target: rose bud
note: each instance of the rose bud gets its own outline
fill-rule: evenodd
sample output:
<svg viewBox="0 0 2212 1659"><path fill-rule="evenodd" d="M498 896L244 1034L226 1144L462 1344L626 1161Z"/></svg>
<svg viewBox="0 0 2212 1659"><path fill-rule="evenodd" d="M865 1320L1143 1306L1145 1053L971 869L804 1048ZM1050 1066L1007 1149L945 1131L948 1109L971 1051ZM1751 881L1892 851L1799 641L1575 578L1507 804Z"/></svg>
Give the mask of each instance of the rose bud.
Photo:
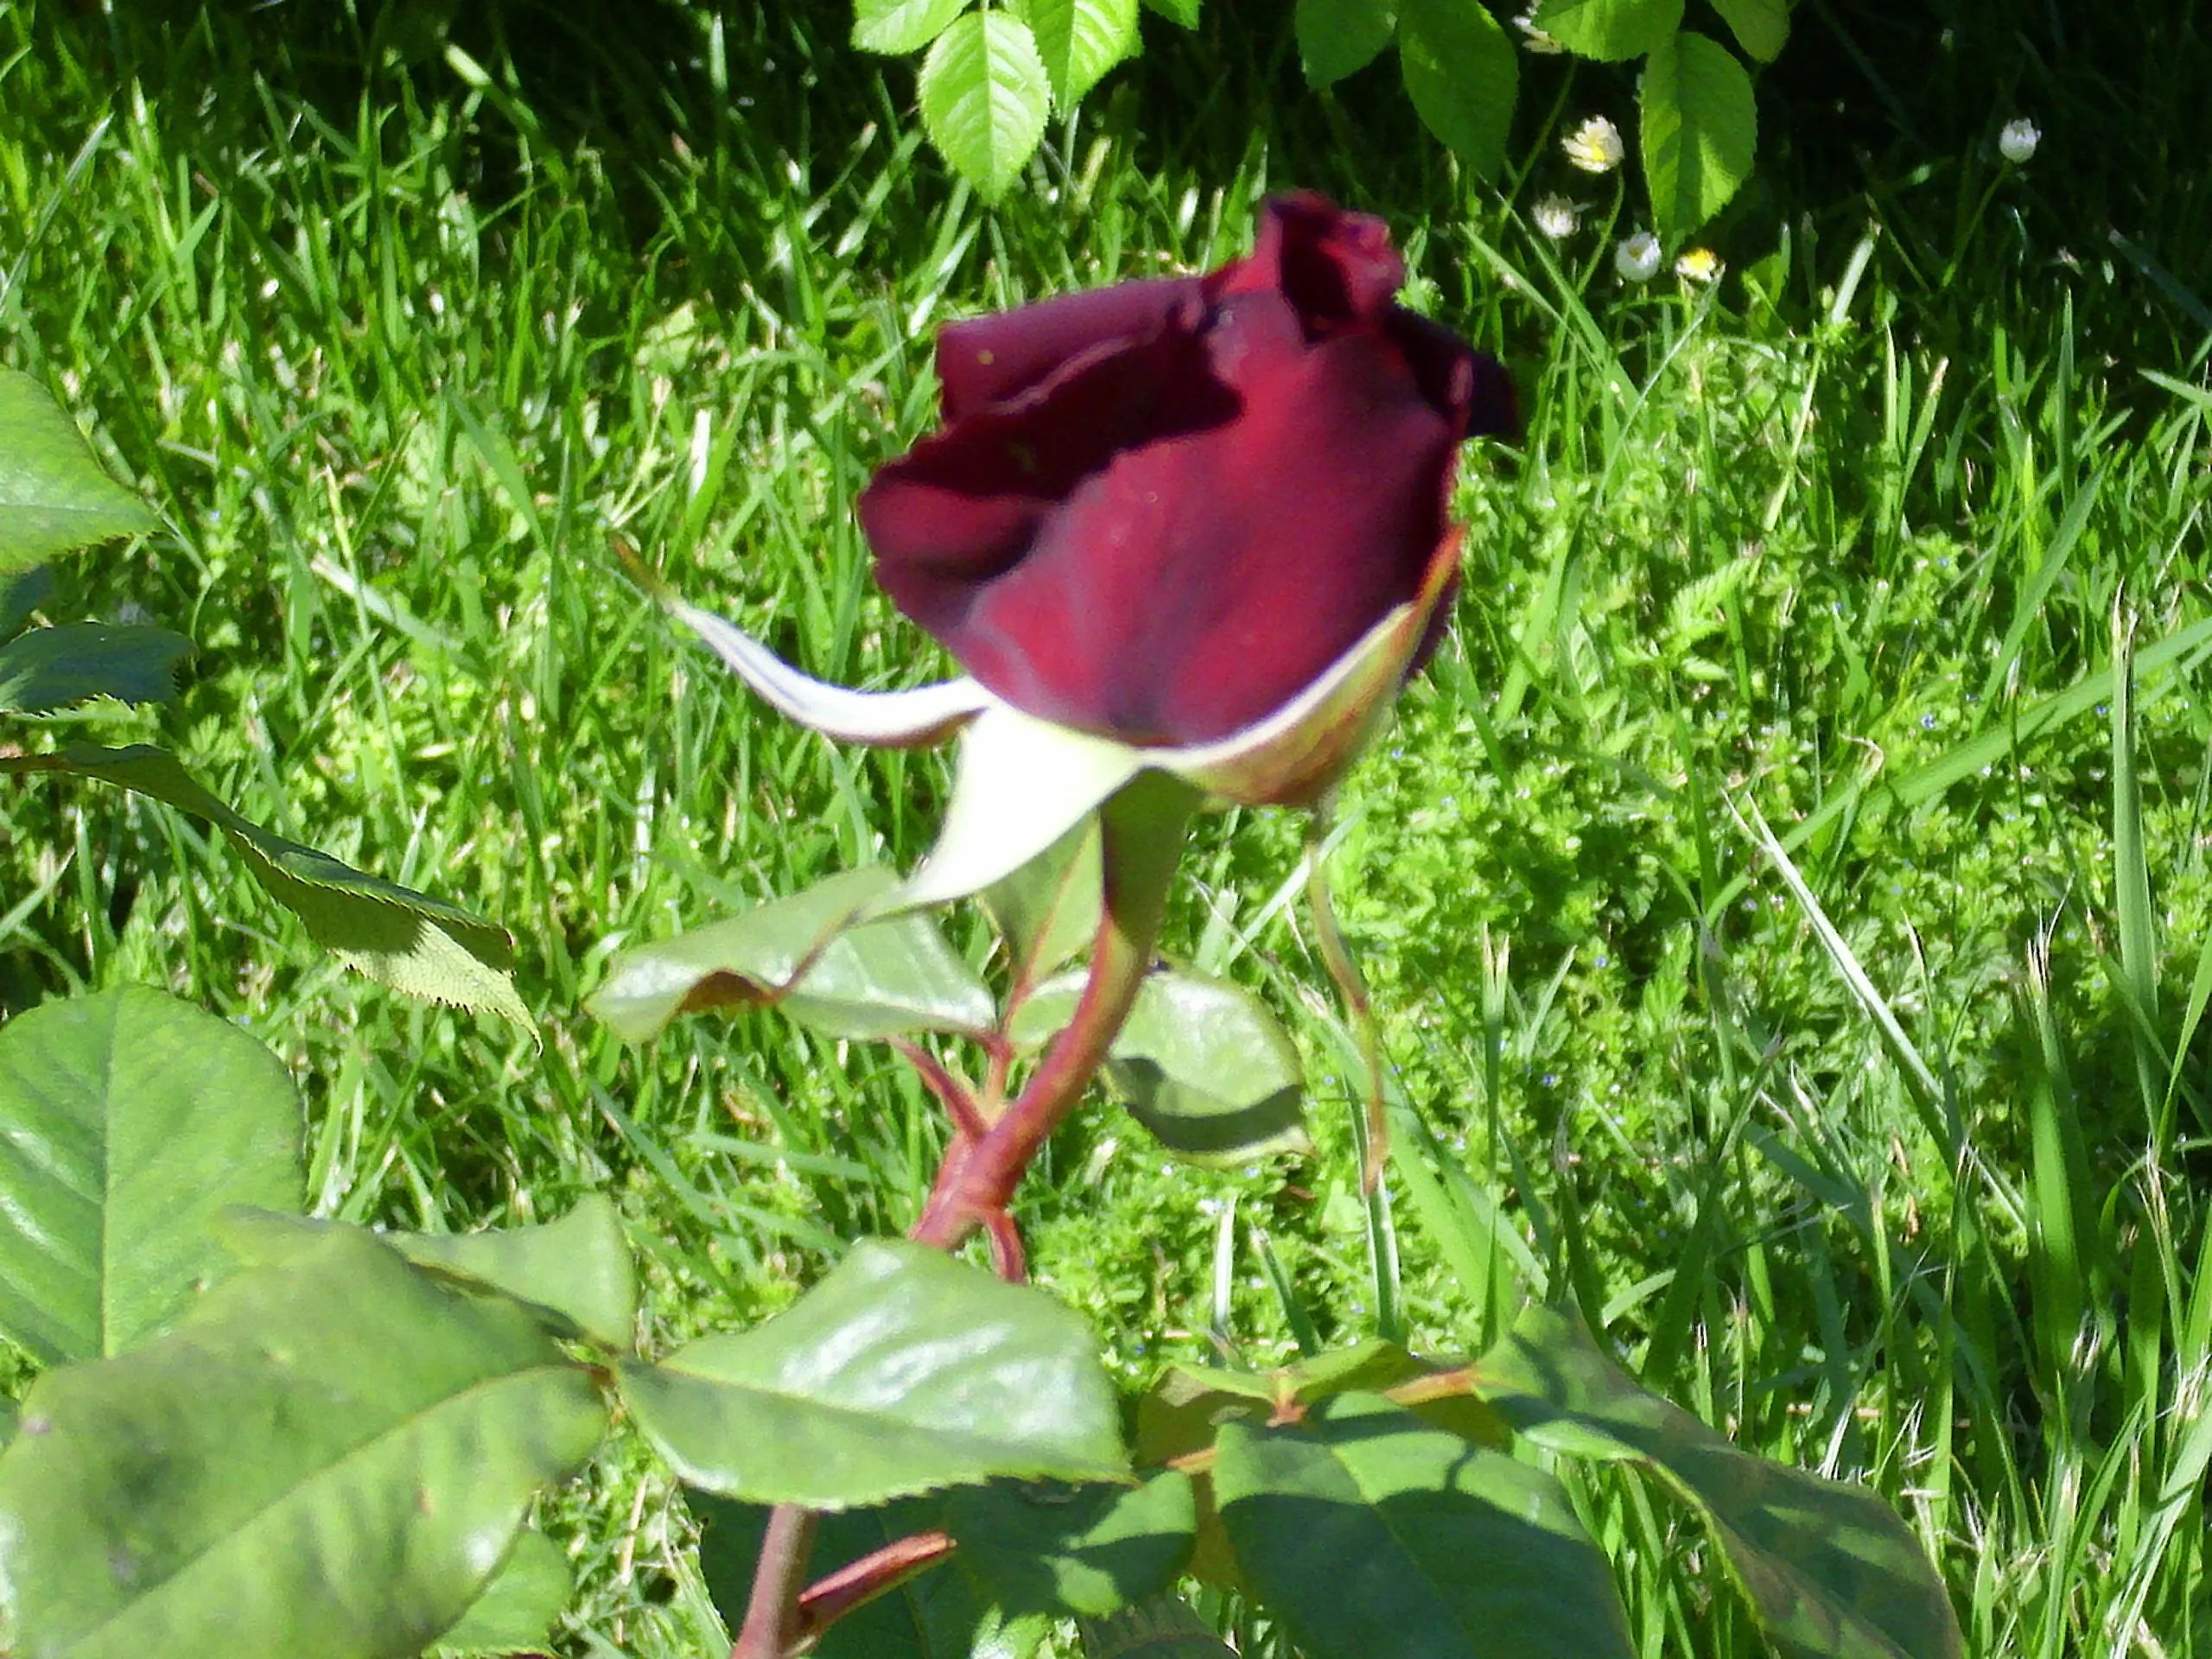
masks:
<svg viewBox="0 0 2212 1659"><path fill-rule="evenodd" d="M810 682L724 623L677 606L727 660L785 712L842 739L923 742L970 720L946 833L909 897L958 897L1015 868L1142 770L1171 772L1211 795L1249 804L1314 802L1351 761L1437 639L1457 576L1458 533L1446 517L1461 441L1515 426L1510 385L1497 362L1394 302L1405 270L1381 220L1303 193L1268 200L1251 255L1202 276L1126 283L948 327L938 338L942 427L879 471L857 503L879 581L896 604L942 642L970 678L877 699ZM988 834L988 853L957 856L962 835Z"/></svg>

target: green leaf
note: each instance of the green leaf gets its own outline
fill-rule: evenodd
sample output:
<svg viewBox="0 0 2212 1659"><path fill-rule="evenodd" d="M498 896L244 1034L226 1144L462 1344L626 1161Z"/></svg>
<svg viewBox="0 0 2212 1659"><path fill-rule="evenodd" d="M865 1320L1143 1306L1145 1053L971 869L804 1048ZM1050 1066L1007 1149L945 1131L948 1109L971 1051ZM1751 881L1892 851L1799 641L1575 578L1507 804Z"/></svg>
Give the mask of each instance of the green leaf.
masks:
<svg viewBox="0 0 2212 1659"><path fill-rule="evenodd" d="M0 574L0 638L13 634L52 594L55 585L51 568L41 564L10 575Z"/></svg>
<svg viewBox="0 0 2212 1659"><path fill-rule="evenodd" d="M1397 26L1394 0L1297 0L1294 27L1307 85L1319 90L1364 68L1389 42Z"/></svg>
<svg viewBox="0 0 2212 1659"><path fill-rule="evenodd" d="M1546 1659L1632 1653L1607 1559L1582 1528L1563 1489L1541 1471L1440 1430L1376 1395L1348 1392L1320 1402L1301 1425L1269 1427L1231 1421L1221 1428L1212 1478L1221 1516L1244 1574L1312 1659L1368 1659L1386 1653L1431 1659Z"/></svg>
<svg viewBox="0 0 2212 1659"><path fill-rule="evenodd" d="M985 1586L995 1605L1014 1613L1102 1617L1171 1586L1191 1555L1197 1521L1192 1481L1179 1471L1161 1469L1137 1486L1001 1482L951 1491L944 1497L944 1525L959 1544L961 1564Z"/></svg>
<svg viewBox="0 0 2212 1659"><path fill-rule="evenodd" d="M95 460L76 427L39 382L20 371L0 367L0 577L29 569L56 556L116 538L151 531L159 523L141 501L110 478Z"/></svg>
<svg viewBox="0 0 2212 1659"><path fill-rule="evenodd" d="M840 1038L875 1039L921 1029L973 1033L992 1027L995 1008L987 988L927 917L912 912L855 925L869 906L899 886L895 872L874 867L843 873L729 919L620 955L586 1007L626 1041L648 1041L680 1014L719 1007L772 1006L800 1023Z"/></svg>
<svg viewBox="0 0 2212 1659"><path fill-rule="evenodd" d="M1304 1076L1295 1045L1260 998L1243 988L1185 969L1160 969L1147 976L1127 1021L1114 1039L1104 1071L1130 1111L1169 1151L1201 1166L1233 1166L1280 1151L1311 1148L1303 1122ZM1010 1033L1020 1046L1039 1046L1067 1024L1083 988L1079 973L1050 982L1018 1010Z"/></svg>
<svg viewBox="0 0 2212 1659"><path fill-rule="evenodd" d="M1236 1654L1181 1597L1170 1594L1153 1598L1107 1620L1079 1620L1085 1659L1236 1659Z"/></svg>
<svg viewBox="0 0 2212 1659"><path fill-rule="evenodd" d="M92 778L142 793L212 823L222 832L265 892L298 916L312 938L350 966L404 994L472 1009L499 1013L529 1029L534 1026L512 982L512 941L504 930L455 906L367 874L250 823L206 790L169 752L143 744L113 749L73 744L57 753L0 758L0 774L49 772Z"/></svg>
<svg viewBox="0 0 2212 1659"><path fill-rule="evenodd" d="M1201 0L1142 0L1142 5L1185 29L1195 29L1198 25L1201 7Z"/></svg>
<svg viewBox="0 0 2212 1659"><path fill-rule="evenodd" d="M926 48L970 3L970 0L856 0L852 43L861 49L884 54L906 54Z"/></svg>
<svg viewBox="0 0 2212 1659"><path fill-rule="evenodd" d="M539 1652L549 1646L549 1633L568 1605L574 1586L566 1554L550 1537L527 1528L518 1535L507 1556L485 1590L430 1650L434 1656L512 1655Z"/></svg>
<svg viewBox="0 0 2212 1659"><path fill-rule="evenodd" d="M264 1045L228 1022L156 990L128 987L41 1005L0 1027L0 1332L47 1364L109 1356L175 1320L191 1302L196 1287L229 1265L209 1226L223 1206L239 1204L297 1207L302 1199L299 1105L288 1072Z"/></svg>
<svg viewBox="0 0 2212 1659"><path fill-rule="evenodd" d="M1704 1515L1764 1630L1789 1653L1841 1659L1947 1659L1961 1652L1961 1638L1942 1581L1900 1519L1872 1493L1744 1453L1697 1419L1639 1388L1600 1351L1577 1319L1533 1306L1476 1369L1478 1391L1516 1430L1537 1444L1574 1457L1643 1461Z"/></svg>
<svg viewBox="0 0 2212 1659"><path fill-rule="evenodd" d="M1728 25L1745 51L1757 60L1770 63L1777 57L1787 39L1789 27L1789 0L1713 0L1713 6Z"/></svg>
<svg viewBox="0 0 2212 1659"><path fill-rule="evenodd" d="M1139 0L1021 0L1020 13L1028 25L1046 71L1056 105L1063 110L1071 107L1109 70L1137 52Z"/></svg>
<svg viewBox="0 0 2212 1659"><path fill-rule="evenodd" d="M1695 31L1681 31L1653 51L1643 72L1640 101L1643 157L1658 233L1665 245L1674 246L1719 212L1749 175L1756 151L1757 111L1749 73L1726 48Z"/></svg>
<svg viewBox="0 0 2212 1659"><path fill-rule="evenodd" d="M19 1408L12 1399L0 1395L0 1450L3 1450L15 1436L19 1422Z"/></svg>
<svg viewBox="0 0 2212 1659"><path fill-rule="evenodd" d="M1517 89L1518 60L1514 44L1480 0L1399 0L1397 33L1402 74L1409 97L1425 124L1479 178L1493 175L1503 160Z"/></svg>
<svg viewBox="0 0 2212 1659"><path fill-rule="evenodd" d="M155 626L79 622L30 631L0 646L0 712L42 713L105 695L131 704L165 702L175 696L176 664L194 650L190 641L177 633Z"/></svg>
<svg viewBox="0 0 2212 1659"><path fill-rule="evenodd" d="M991 1605L987 1592L956 1553L834 1622L811 1652L812 1659L1029 1659L1050 1629L1050 1621L1038 1615L1008 1618ZM691 1491L686 1498L702 1522L698 1565L710 1595L731 1629L740 1628L749 1601L757 1560L770 1511L766 1507L741 1503ZM823 1514L818 1524L809 1573L817 1580L901 1541L943 1527L942 1501L932 1497Z"/></svg>
<svg viewBox="0 0 2212 1659"><path fill-rule="evenodd" d="M1050 79L1029 27L1006 11L970 12L955 20L932 43L919 74L918 94L924 124L936 148L987 201L998 200L1034 150L1044 131L1052 89Z"/></svg>
<svg viewBox="0 0 2212 1659"><path fill-rule="evenodd" d="M1033 991L1052 970L1085 951L1096 936L1103 906L1103 872L1099 821L1092 813L1041 854L982 892L980 899L1007 940L1017 983Z"/></svg>
<svg viewBox="0 0 2212 1659"><path fill-rule="evenodd" d="M80 1659L134 1659L155 1654L284 1654L296 1659L375 1659L417 1652L454 1623L486 1588L539 1489L578 1468L599 1440L606 1414L592 1382L517 1304L442 1285L369 1237L351 1230L334 1231L282 1266L245 1271L220 1285L171 1333L119 1357L45 1373L22 1402L23 1432L0 1459L0 1569L24 1652Z"/></svg>
<svg viewBox="0 0 2212 1659"><path fill-rule="evenodd" d="M690 1344L660 1366L626 1361L620 1368L620 1389L639 1427L690 1484L747 1501L842 1508L1000 1476L1117 1480L1128 1473L1114 1395L1084 1320L1040 1290L1007 1284L933 1249L900 1241L862 1240L840 1266L790 1310L752 1332L715 1336Z"/></svg>
<svg viewBox="0 0 2212 1659"><path fill-rule="evenodd" d="M1681 26L1684 11L1684 0L1550 0L1538 10L1533 22L1579 56L1605 61L1624 61L1657 50Z"/></svg>

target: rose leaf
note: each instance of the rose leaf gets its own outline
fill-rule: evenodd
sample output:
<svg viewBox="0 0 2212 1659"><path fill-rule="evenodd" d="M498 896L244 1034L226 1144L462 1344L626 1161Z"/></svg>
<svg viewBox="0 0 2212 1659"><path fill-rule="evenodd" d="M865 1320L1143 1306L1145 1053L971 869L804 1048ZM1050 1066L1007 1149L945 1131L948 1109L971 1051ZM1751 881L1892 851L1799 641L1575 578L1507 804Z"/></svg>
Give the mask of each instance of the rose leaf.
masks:
<svg viewBox="0 0 2212 1659"><path fill-rule="evenodd" d="M1402 76L1409 96L1423 123L1478 176L1490 177L1503 162L1517 91L1518 63L1515 46L1480 0L1400 0L1398 36Z"/></svg>
<svg viewBox="0 0 2212 1659"><path fill-rule="evenodd" d="M1050 79L1055 105L1064 111L1072 106L1108 72L1137 50L1139 0L1027 0L1022 10Z"/></svg>
<svg viewBox="0 0 2212 1659"><path fill-rule="evenodd" d="M1536 12L1533 23L1580 56L1602 61L1625 61L1655 51L1681 27L1685 0L1551 0Z"/></svg>
<svg viewBox="0 0 2212 1659"><path fill-rule="evenodd" d="M141 501L110 478L94 459L75 425L36 379L22 371L0 367L0 576L6 576L87 546L156 529L158 523Z"/></svg>
<svg viewBox="0 0 2212 1659"><path fill-rule="evenodd" d="M103 696L137 704L168 701L175 696L175 666L194 649L188 639L157 626L77 622L30 631L0 646L0 712L42 714Z"/></svg>
<svg viewBox="0 0 2212 1659"><path fill-rule="evenodd" d="M1317 90L1336 83L1367 66L1390 41L1396 28L1396 11L1389 0L1297 0L1294 22L1301 62L1308 85Z"/></svg>
<svg viewBox="0 0 2212 1659"><path fill-rule="evenodd" d="M1006 10L965 13L938 35L924 61L918 88L925 127L938 150L988 202L997 200L1035 149L1044 132L1052 87L1030 27Z"/></svg>
<svg viewBox="0 0 2212 1659"><path fill-rule="evenodd" d="M1658 236L1672 247L1719 212L1751 173L1756 149L1757 116L1754 92L1747 72L1726 48L1704 35L1687 30L1672 36L1650 55L1644 69L1640 96L1642 151Z"/></svg>
<svg viewBox="0 0 2212 1659"><path fill-rule="evenodd" d="M925 48L970 3L970 0L856 0L852 43L861 49L884 54L906 54Z"/></svg>

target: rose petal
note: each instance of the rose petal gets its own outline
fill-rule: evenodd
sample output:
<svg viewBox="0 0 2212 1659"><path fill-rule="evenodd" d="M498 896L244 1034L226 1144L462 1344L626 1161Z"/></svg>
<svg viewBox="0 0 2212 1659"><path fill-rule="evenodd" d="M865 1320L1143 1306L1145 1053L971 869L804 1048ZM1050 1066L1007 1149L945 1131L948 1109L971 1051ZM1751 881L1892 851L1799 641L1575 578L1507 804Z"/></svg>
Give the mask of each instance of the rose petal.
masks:
<svg viewBox="0 0 2212 1659"><path fill-rule="evenodd" d="M1025 391L1074 358L1104 344L1138 340L1156 333L1199 297L1202 279L1192 277L1136 281L1062 296L946 327L939 332L937 352L943 418L948 425Z"/></svg>
<svg viewBox="0 0 2212 1659"><path fill-rule="evenodd" d="M1386 224L1373 215L1345 213L1316 193L1300 192L1275 196L1264 204L1252 254L1206 278L1208 298L1217 301L1236 294L1277 292L1295 308L1308 340L1374 325L1391 311L1393 297L1404 281L1404 263L1390 244Z"/></svg>
<svg viewBox="0 0 2212 1659"><path fill-rule="evenodd" d="M1006 701L1039 716L1141 744L1187 744L1219 739L1252 725L1306 688L1381 617L1414 596L1440 537L1459 424L1423 397L1407 363L1386 340L1350 333L1306 346L1300 320L1281 297L1259 292L1226 300L1205 340L1220 378L1237 392L1243 409L1232 423L1122 452L1039 521L1035 542L1011 569L967 592L937 592L926 607L910 603L904 569L887 562L879 573L895 600L941 639L968 671Z"/></svg>
<svg viewBox="0 0 2212 1659"><path fill-rule="evenodd" d="M930 744L958 728L995 703L989 691L969 677L904 690L873 693L836 686L806 675L782 660L747 633L712 614L671 599L667 608L693 630L766 701L791 720L838 741L898 747Z"/></svg>

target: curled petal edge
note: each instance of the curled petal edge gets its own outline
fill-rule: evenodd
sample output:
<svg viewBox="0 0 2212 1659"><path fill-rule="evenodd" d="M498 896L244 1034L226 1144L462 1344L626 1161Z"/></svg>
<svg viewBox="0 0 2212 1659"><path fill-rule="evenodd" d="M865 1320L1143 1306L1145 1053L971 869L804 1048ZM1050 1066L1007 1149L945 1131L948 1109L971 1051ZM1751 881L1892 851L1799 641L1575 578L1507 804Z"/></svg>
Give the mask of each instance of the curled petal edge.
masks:
<svg viewBox="0 0 2212 1659"><path fill-rule="evenodd" d="M961 728L998 701L976 680L965 677L898 691L865 692L818 680L792 667L747 633L711 613L671 599L664 601L671 612L693 631L763 699L792 721L839 741L896 747L927 746Z"/></svg>

